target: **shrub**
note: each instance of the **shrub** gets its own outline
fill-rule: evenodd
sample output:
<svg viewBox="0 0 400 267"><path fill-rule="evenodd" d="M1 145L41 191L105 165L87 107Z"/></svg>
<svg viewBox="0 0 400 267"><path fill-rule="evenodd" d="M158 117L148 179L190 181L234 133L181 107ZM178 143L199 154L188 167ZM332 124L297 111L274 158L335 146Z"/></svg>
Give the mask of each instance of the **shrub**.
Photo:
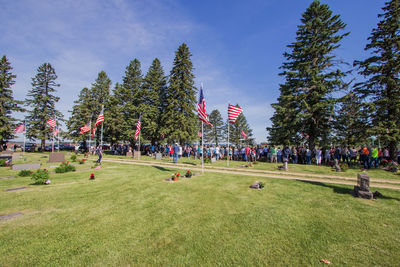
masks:
<svg viewBox="0 0 400 267"><path fill-rule="evenodd" d="M76 162L77 156L74 154L72 154L70 158L73 162Z"/></svg>
<svg viewBox="0 0 400 267"><path fill-rule="evenodd" d="M18 176L25 177L29 176L34 172L27 170L21 170L18 174Z"/></svg>
<svg viewBox="0 0 400 267"><path fill-rule="evenodd" d="M265 186L264 182L260 182L258 183L259 185L260 190L261 188L265 187Z"/></svg>
<svg viewBox="0 0 400 267"><path fill-rule="evenodd" d="M204 163L211 163L211 159L209 158L204 158Z"/></svg>
<svg viewBox="0 0 400 267"><path fill-rule="evenodd" d="M45 169L41 170L40 168L39 170L32 174L32 178L30 179L34 180L34 184L40 185L41 184L45 184L46 182L49 178L49 174L47 170Z"/></svg>
<svg viewBox="0 0 400 267"><path fill-rule="evenodd" d="M4 167L7 166L6 161L7 160L0 160L0 167Z"/></svg>
<svg viewBox="0 0 400 267"><path fill-rule="evenodd" d="M79 164L84 164L85 163L85 159L81 159L80 161L79 159Z"/></svg>
<svg viewBox="0 0 400 267"><path fill-rule="evenodd" d="M61 163L61 165L55 169L55 172L58 173L62 173L74 171L77 169L75 167L67 163Z"/></svg>

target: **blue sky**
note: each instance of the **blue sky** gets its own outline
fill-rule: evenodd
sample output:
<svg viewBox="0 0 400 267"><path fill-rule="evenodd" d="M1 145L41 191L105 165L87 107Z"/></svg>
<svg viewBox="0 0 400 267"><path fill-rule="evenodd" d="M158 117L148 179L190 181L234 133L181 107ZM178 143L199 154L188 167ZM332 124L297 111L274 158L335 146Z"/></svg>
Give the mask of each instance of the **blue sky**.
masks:
<svg viewBox="0 0 400 267"><path fill-rule="evenodd" d="M170 71L176 50L182 42L187 43L192 54L196 85L203 83L208 113L218 108L225 119L228 102L241 105L255 136L257 142L266 141L267 133L265 129L269 125L273 110L271 106L279 95L279 85L283 80L278 74L283 61L283 52L287 51L286 46L295 40L295 33L300 22L301 15L312 1L298 0L200 1L158 0L150 1L116 0L59 1L29 0L8 1L0 0L1 5L0 14L2 21L0 25L0 56L6 55L14 68L13 73L17 75L16 83L13 87L15 99L23 100L31 86L31 79L36 73L37 67L45 62L51 63L55 69L60 85L56 94L62 98L56 107L68 118L74 101L83 87L90 87L101 70L106 71L113 83L120 82L130 60L137 58L141 61L144 75L155 56L160 59L166 74ZM347 26L346 31L352 32L343 41L341 47L335 51L336 57L350 63L368 56L363 49L372 30L378 22L377 14L381 13L385 1L372 0L325 0L335 14L339 14Z"/></svg>

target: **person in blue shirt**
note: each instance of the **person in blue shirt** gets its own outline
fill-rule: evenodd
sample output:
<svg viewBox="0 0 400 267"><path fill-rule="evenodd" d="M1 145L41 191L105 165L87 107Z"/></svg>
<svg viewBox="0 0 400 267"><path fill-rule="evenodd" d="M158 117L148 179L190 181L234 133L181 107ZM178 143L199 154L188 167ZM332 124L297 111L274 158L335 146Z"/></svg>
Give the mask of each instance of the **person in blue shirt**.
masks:
<svg viewBox="0 0 400 267"><path fill-rule="evenodd" d="M177 144L179 143L175 143L174 147L173 148L173 163L177 163L179 153L180 149L179 145Z"/></svg>

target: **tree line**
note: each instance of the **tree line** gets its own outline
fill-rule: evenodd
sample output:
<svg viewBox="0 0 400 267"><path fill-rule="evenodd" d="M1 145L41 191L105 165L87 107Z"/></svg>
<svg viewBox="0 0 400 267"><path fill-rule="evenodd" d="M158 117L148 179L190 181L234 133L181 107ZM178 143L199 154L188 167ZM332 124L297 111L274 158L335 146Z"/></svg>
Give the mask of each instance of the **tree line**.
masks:
<svg viewBox="0 0 400 267"><path fill-rule="evenodd" d="M199 133L201 125L197 117L197 89L194 84L193 65L191 59L191 54L187 45L183 43L175 53L175 57L170 75L166 76L159 59L155 57L145 76L142 74L140 61L136 58L129 62L121 83L116 83L112 89L112 83L105 71L100 71L92 86L83 88L74 102L69 119L65 120L55 106L59 99L55 94L56 88L60 86L56 81L57 75L50 63L44 63L37 70L37 74L32 80L32 88L28 93L25 102L13 99L11 87L15 82L16 76L11 73L12 67L5 55L0 62L1 82L0 100L1 104L0 119L1 126L0 135L1 146L14 137L13 130L17 125L16 119L12 117L12 112L19 111L26 112L27 129L26 134L27 138L41 140L41 148L45 147L45 141L51 139L53 132L45 122L53 117L58 123L65 122L68 130L63 133L63 137L79 142L86 140L91 133L80 134L80 128L86 125L94 127L96 119L104 106L103 140L111 145L121 143L128 143L134 147L139 140L134 139L138 118L141 117L141 143L146 142L154 144L178 142L182 144L197 142L200 138ZM218 110L213 110L210 115L210 120L214 127L204 126L205 142L218 144L226 141L226 127ZM237 121L231 126L230 139L234 143L238 145L242 143L253 143L252 132L244 115L242 113ZM100 135L98 129L94 141L99 144ZM241 131L245 132L249 137L243 141ZM22 107L23 102L28 109ZM212 91L209 95L212 98Z"/></svg>
<svg viewBox="0 0 400 267"><path fill-rule="evenodd" d="M337 14L333 14L328 5L314 0L302 15L301 22L297 29L296 40L287 46L288 51L284 53L285 61L281 67L282 71L279 75L284 77L284 81L280 86L280 95L276 103L271 104L275 111L271 119L272 126L267 128L270 143L282 145L307 145L312 149L317 146L323 146L327 147L333 144L348 145L357 145L366 143L371 136L378 139L384 145L389 147L391 159L396 157L396 147L400 140L400 4L400 0L393 0L385 2L383 9L383 13L378 15L381 20L373 30L364 49L371 54L367 59L353 61L353 68L348 71L344 71L346 64L335 55L335 51L340 47L340 42L350 33L345 31L346 25ZM359 74L361 81L352 80L346 83L345 78L350 76L352 72Z"/></svg>

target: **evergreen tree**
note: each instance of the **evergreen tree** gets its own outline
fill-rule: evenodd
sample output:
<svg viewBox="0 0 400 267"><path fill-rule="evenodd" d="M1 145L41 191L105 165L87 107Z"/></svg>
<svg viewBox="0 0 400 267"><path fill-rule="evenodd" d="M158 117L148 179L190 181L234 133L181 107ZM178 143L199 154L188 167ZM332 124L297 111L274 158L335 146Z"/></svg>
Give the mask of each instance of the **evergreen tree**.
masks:
<svg viewBox="0 0 400 267"><path fill-rule="evenodd" d="M335 113L336 115L332 119L335 126L335 131L336 143L340 143L344 145L354 146L363 143L367 139L368 119L369 113L363 106L359 98L353 91L349 91L345 96L341 97L338 101L337 109Z"/></svg>
<svg viewBox="0 0 400 267"><path fill-rule="evenodd" d="M138 121L140 114L138 108L140 101L139 96L139 92L141 88L143 80L141 70L141 65L139 60L135 58L130 63L126 68L125 75L123 78L123 82L122 86L117 87L114 94L121 108L120 113L122 121L122 139L129 142L133 148L135 142L134 137L136 129L136 125Z"/></svg>
<svg viewBox="0 0 400 267"><path fill-rule="evenodd" d="M105 121L104 124L104 140L111 143L111 145L117 144L118 142L122 140L122 130L121 115L123 107L119 105L119 100L115 97L115 92L121 90L121 85L117 82L113 91L114 94L109 97L108 98L105 105L104 112Z"/></svg>
<svg viewBox="0 0 400 267"><path fill-rule="evenodd" d="M105 72L101 71L98 75L97 79L92 85L90 92L90 101L88 105L91 117L90 121L92 122L92 128L95 128L95 123L98 117L101 112L102 105L105 105L110 95L111 81ZM96 139L96 144L100 143L101 130L97 128ZM104 123L106 125L106 117ZM101 124L97 126L101 127Z"/></svg>
<svg viewBox="0 0 400 267"><path fill-rule="evenodd" d="M166 137L170 142L177 141L182 144L193 140L196 138L197 130L196 104L196 95L197 90L194 85L193 65L190 58L191 54L187 45L183 43L176 52L172 70L171 70L170 75L169 86L167 92L167 106L165 111L162 116L163 131Z"/></svg>
<svg viewBox="0 0 400 267"><path fill-rule="evenodd" d="M339 34L338 32L344 29L345 25L340 19L340 15L333 15L327 4L321 4L319 0L314 0L302 16L301 23L298 27L296 41L288 46L292 53L284 53L286 60L281 67L284 71L280 75L285 77L286 81L280 88L281 93L278 103L272 105L275 109L275 113L272 119L272 129L270 129L270 140L284 144L306 138L306 141L311 148L325 139L324 137L332 128L329 118L333 115L334 100L331 95L335 91L340 90L343 85L342 79L345 75L337 66L334 50L340 47L339 43L348 33Z"/></svg>
<svg viewBox="0 0 400 267"><path fill-rule="evenodd" d="M390 155L392 159L396 159L396 146L400 141L400 79L399 75L400 71L400 0L394 0L386 2L383 9L384 13L379 15L382 20L378 23L377 27L372 30L372 35L367 39L371 42L365 46L365 50L371 52L372 56L363 61L356 61L354 65L359 67L360 74L367 78L367 81L356 84L356 93L365 101L371 103L369 104L371 115L371 133L374 135L380 135L382 141L389 145Z"/></svg>
<svg viewBox="0 0 400 267"><path fill-rule="evenodd" d="M213 127L211 127L208 125L204 125L204 136L206 140L207 143L214 143L218 146L225 138L225 125L220 112L216 109L211 112L209 116L209 120Z"/></svg>
<svg viewBox="0 0 400 267"><path fill-rule="evenodd" d="M156 57L152 63L143 81L142 87L138 94L139 99L140 99L138 107L139 112L142 114L142 132L144 137L149 140L153 144L161 140L161 133L160 128L162 128L161 123L161 118L163 103L161 103L165 94L166 88L166 78L160 62Z"/></svg>
<svg viewBox="0 0 400 267"><path fill-rule="evenodd" d="M78 100L74 101L74 105L72 109L70 118L67 122L68 134L76 140L82 140L80 141L86 140L87 136L86 134L84 135L80 134L80 127L90 123L90 119L92 119L92 115L93 111L90 109L93 98L91 92L88 88L83 88L78 96Z"/></svg>
<svg viewBox="0 0 400 267"><path fill-rule="evenodd" d="M3 146L6 142L14 137L14 133L13 131L17 125L15 123L16 120L12 117L12 112L17 111L24 111L19 105L23 103L20 101L14 100L12 91L11 87L15 82L16 75L11 73L12 68L10 63L4 54L0 61L0 152L3 148Z"/></svg>
<svg viewBox="0 0 400 267"><path fill-rule="evenodd" d="M254 145L254 138L252 138L253 134L252 135L252 130L247 122L247 120L243 113L241 113L238 117L235 123L230 123L229 128L229 134L230 140L228 141L232 144L234 144L238 147L242 146L243 145ZM242 136L242 131L248 136L246 139ZM239 107L241 106L237 105L235 106ZM229 121L226 122L229 123Z"/></svg>
<svg viewBox="0 0 400 267"><path fill-rule="evenodd" d="M37 70L37 74L32 80L32 89L27 93L26 106L33 108L28 113L26 119L28 124L27 127L27 136L30 140L36 138L41 140L41 149L44 149L46 138L52 138L52 131L46 121L53 118L58 122L63 120L62 115L55 107L55 103L59 101L59 97L57 97L53 94L56 92L55 87L59 87L60 85L56 83L57 76L54 69L50 63L43 63Z"/></svg>

